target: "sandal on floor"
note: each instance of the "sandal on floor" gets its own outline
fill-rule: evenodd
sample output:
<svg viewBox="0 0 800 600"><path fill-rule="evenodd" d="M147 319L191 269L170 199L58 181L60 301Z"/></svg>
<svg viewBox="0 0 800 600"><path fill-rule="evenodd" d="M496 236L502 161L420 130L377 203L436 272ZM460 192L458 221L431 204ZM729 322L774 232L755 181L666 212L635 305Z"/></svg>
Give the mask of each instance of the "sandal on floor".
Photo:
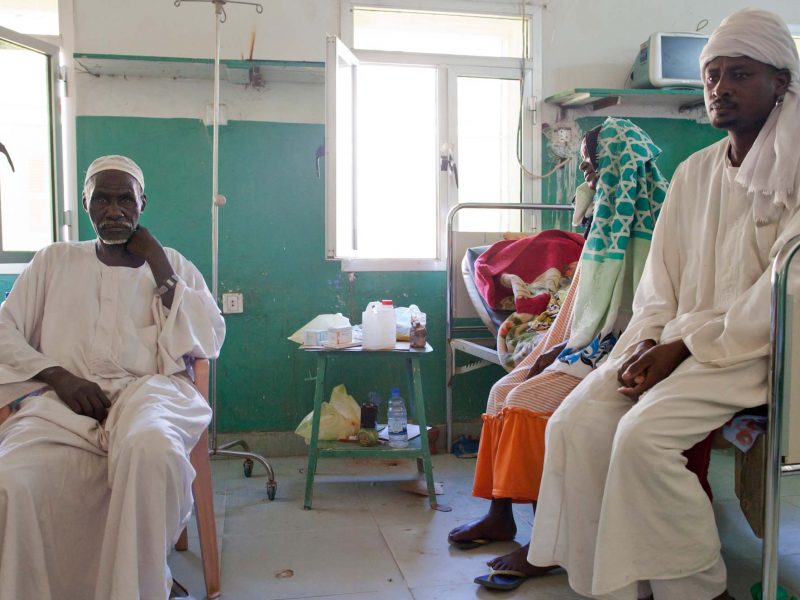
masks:
<svg viewBox="0 0 800 600"><path fill-rule="evenodd" d="M188 589L173 578L172 585L169 597L170 599L183 600L194 600L194 597L189 593Z"/></svg>
<svg viewBox="0 0 800 600"><path fill-rule="evenodd" d="M492 542L492 540L483 539L461 540L448 539L449 544L461 550L468 550L480 547L488 544Z"/></svg>
<svg viewBox="0 0 800 600"><path fill-rule="evenodd" d="M489 589L508 591L518 588L529 576L519 571L513 570L495 570L490 568L489 574L476 577L473 582Z"/></svg>

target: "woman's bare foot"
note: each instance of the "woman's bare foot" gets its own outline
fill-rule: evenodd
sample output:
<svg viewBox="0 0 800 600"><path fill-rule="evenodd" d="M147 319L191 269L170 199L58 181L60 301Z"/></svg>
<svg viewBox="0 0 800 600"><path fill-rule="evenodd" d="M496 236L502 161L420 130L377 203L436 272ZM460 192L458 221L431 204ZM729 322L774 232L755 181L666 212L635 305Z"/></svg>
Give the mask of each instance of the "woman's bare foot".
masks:
<svg viewBox="0 0 800 600"><path fill-rule="evenodd" d="M558 568L557 566L541 567L532 565L526 561L529 549L529 543L505 555L497 557L487 562L488 566L495 570L504 570L517 571L524 574L529 577L534 577L542 575Z"/></svg>
<svg viewBox="0 0 800 600"><path fill-rule="evenodd" d="M506 499L493 499L488 514L480 518L459 526L450 531L447 539L452 545L473 547L495 541L509 541L514 539L517 529L513 514L511 501ZM480 540L482 541L471 546L471 543Z"/></svg>

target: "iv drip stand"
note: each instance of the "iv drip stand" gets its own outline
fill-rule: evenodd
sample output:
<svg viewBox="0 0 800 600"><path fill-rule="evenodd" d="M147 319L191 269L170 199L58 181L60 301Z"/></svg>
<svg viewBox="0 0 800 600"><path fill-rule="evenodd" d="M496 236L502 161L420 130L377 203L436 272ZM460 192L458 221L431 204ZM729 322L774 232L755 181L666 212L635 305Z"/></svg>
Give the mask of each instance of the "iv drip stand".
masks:
<svg viewBox="0 0 800 600"><path fill-rule="evenodd" d="M227 18L224 7L226 3L254 6L260 15L263 11L263 6L257 3L235 0L174 0L174 4L177 8L184 2L202 2L214 4L215 13L215 42L213 100L212 143L212 293L215 300L219 305L218 280L218 255L219 251L218 220L219 207L226 203L225 197L218 192L218 159L220 92L220 24L225 22ZM238 440L218 446L217 429L217 360L211 360L209 389L212 413L209 456L222 455L244 458L244 476L250 478L255 460L266 468L268 479L266 484L268 500L273 500L276 494L277 486L272 468L265 458L251 451L246 441ZM240 446L244 451L236 451L229 448Z"/></svg>

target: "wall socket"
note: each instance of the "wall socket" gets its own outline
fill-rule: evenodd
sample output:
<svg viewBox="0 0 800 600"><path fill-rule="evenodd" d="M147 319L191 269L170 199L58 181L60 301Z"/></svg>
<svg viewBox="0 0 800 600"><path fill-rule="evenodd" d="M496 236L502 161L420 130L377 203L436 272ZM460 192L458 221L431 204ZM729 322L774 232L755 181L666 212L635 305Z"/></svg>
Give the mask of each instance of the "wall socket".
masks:
<svg viewBox="0 0 800 600"><path fill-rule="evenodd" d="M243 293L223 293L222 298L222 312L226 314L230 314L243 313L244 308L243 305Z"/></svg>

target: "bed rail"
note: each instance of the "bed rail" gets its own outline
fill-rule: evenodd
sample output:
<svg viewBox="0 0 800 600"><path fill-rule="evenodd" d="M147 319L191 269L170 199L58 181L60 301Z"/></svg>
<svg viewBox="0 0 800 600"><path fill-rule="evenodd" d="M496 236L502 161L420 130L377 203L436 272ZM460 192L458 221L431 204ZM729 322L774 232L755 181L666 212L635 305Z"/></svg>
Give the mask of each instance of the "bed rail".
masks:
<svg viewBox="0 0 800 600"><path fill-rule="evenodd" d="M783 446L783 422L787 408L785 382L791 368L791 355L787 363L787 305L791 297L788 290L789 270L795 257L800 249L800 235L788 241L774 259L772 273L770 356L768 386L769 414L766 437L764 511L764 532L762 552L762 600L777 600L778 576L778 552L780 509L780 493L781 477L800 473L800 464L785 464L785 458L782 454ZM788 333L790 340L792 331Z"/></svg>
<svg viewBox="0 0 800 600"><path fill-rule="evenodd" d="M454 304L455 284L453 280L454 272L454 238L453 225L457 214L462 210L479 209L490 209L532 211L554 211L571 212L574 208L570 205L555 205L536 203L463 203L455 206L449 211L447 218L447 246L446 269L447 286L446 311L446 449L447 453L452 448L453 436L452 428L453 422L452 391L453 377L458 374L472 370L493 361L487 352L488 348L475 340L461 340L454 346L454 332L480 331L485 328L477 326L454 326ZM480 360L460 370L455 369L455 354L456 350L478 357Z"/></svg>

